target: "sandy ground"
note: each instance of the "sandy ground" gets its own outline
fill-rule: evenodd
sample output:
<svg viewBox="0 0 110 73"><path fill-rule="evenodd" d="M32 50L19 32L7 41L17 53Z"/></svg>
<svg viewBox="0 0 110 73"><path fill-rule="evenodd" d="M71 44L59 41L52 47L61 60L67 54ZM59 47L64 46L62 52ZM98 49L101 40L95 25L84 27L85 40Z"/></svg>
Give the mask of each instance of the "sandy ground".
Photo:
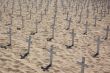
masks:
<svg viewBox="0 0 110 73"><path fill-rule="evenodd" d="M89 8L89 14L88 18L86 18L87 12L86 14L87 4L86 2L85 7L82 12L82 14L81 23L78 23L79 19L80 12L82 7L81 4L83 5L86 0L64 0L64 4L66 8L66 9L63 10L63 8L61 4L61 0L58 0L57 5L57 11L55 28L55 32L54 39L51 41L47 41L47 38L51 37L51 33L53 21L55 5L55 0L49 0L49 3L47 14L45 16L45 11L44 11L47 5L48 1L48 0L42 0L42 5L40 6L40 0L0 0L0 44L5 45L9 42L9 38L7 34L2 34L8 32L8 27L10 27L6 24L11 24L12 22L12 28L11 26L12 32L12 49L8 48L7 49L1 48L0 49L0 73L80 73L81 69L81 64L80 66L77 62L82 60L82 57L85 57L85 62L89 67L85 69L85 73L110 73L110 35L107 40L104 40L104 39L106 32L104 29L106 29L107 25L110 25L110 14L107 14L107 9L105 9L106 11L105 18L103 12L102 16L103 16L101 21L99 21L101 8L99 1L98 4L98 13L95 9L95 14L98 18L96 27L94 27L94 17L92 7L92 0L90 0L88 10ZM31 33L35 32L36 28L36 21L39 22L41 19L41 11L43 15L42 20L40 23L37 23L38 27L38 31L39 32L34 35L30 35L32 36L32 42L31 46L30 53L25 59L20 59L20 54L26 52L28 44L26 41ZM48 49L49 49L52 44L54 46L53 63L52 67L50 67L49 71L43 71L40 66L44 66L48 65L49 61L49 54ZM74 45L75 44L71 49L67 49L64 45L71 44L71 34L70 34L72 29L74 29L75 34L76 32ZM92 56L96 53L96 49L97 45L96 40L98 36L100 36L102 42L100 46L100 54L95 58ZM65 20L67 15L67 10L69 13L69 17L73 18L72 19L72 22L69 30L66 30L66 29L68 25L68 21ZM83 34L85 30L84 23L85 25L86 21L88 21L88 30L87 35ZM79 9L76 16L75 17L76 10L75 8L78 3L79 5ZM21 2L21 7L22 11L20 16L20 10L19 1ZM24 27L22 30L22 15L24 20L23 25L24 23ZM71 3L70 10L68 6L68 5L68 1ZM105 5L108 4L104 1L106 0L101 0ZM31 11L31 20L30 17L30 9ZM17 30L17 28L21 28L21 30ZM12 20L11 21L10 15L12 16ZM29 6L29 8L27 11L27 6ZM12 12L12 8L13 6L13 10L13 15ZM13 1L14 1L14 6L13 5ZM37 5L37 9L36 11L36 7ZM89 0L87 0L88 3ZM94 0L97 1L99 0Z"/></svg>

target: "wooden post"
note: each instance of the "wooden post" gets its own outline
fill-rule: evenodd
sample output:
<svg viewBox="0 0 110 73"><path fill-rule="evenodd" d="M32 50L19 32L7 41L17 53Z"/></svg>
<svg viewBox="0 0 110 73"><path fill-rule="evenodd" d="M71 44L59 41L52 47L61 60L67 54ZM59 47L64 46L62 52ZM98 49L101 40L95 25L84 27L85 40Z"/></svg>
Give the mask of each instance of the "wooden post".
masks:
<svg viewBox="0 0 110 73"><path fill-rule="evenodd" d="M46 7L44 11L45 15L47 14L47 10Z"/></svg>
<svg viewBox="0 0 110 73"><path fill-rule="evenodd" d="M106 30L105 38L103 39L107 40L108 38L109 33L110 29L108 24L106 29L103 30Z"/></svg>
<svg viewBox="0 0 110 73"><path fill-rule="evenodd" d="M95 14L95 8L93 4L92 8L93 6L93 17Z"/></svg>
<svg viewBox="0 0 110 73"><path fill-rule="evenodd" d="M96 15L95 16L93 19L94 19L94 25L96 28L97 20L98 19Z"/></svg>
<svg viewBox="0 0 110 73"><path fill-rule="evenodd" d="M22 21L22 30L24 27L24 19L23 15L21 19Z"/></svg>
<svg viewBox="0 0 110 73"><path fill-rule="evenodd" d="M71 5L71 1L68 1L68 7L70 10Z"/></svg>
<svg viewBox="0 0 110 73"><path fill-rule="evenodd" d="M61 0L61 4L64 11L64 0Z"/></svg>
<svg viewBox="0 0 110 73"><path fill-rule="evenodd" d="M20 10L20 16L22 16L22 9L21 4L21 0L19 0L19 4Z"/></svg>
<svg viewBox="0 0 110 73"><path fill-rule="evenodd" d="M31 19L31 15L32 13L30 9L30 11L30 21Z"/></svg>
<svg viewBox="0 0 110 73"><path fill-rule="evenodd" d="M3 9L4 7L4 14L6 10L6 6L4 5Z"/></svg>
<svg viewBox="0 0 110 73"><path fill-rule="evenodd" d="M13 0L12 9L12 15L14 11L14 0Z"/></svg>
<svg viewBox="0 0 110 73"><path fill-rule="evenodd" d="M67 15L65 20L68 20L69 14L69 12L67 12Z"/></svg>
<svg viewBox="0 0 110 73"><path fill-rule="evenodd" d="M43 13L41 11L41 18L40 22L42 22L43 17Z"/></svg>
<svg viewBox="0 0 110 73"><path fill-rule="evenodd" d="M81 65L81 73L84 73L85 69L86 66L88 69L88 65L86 64L85 63L85 57L82 57L82 62L76 62Z"/></svg>
<svg viewBox="0 0 110 73"><path fill-rule="evenodd" d="M86 11L87 15L86 18L90 17L89 16L89 9L88 6Z"/></svg>
<svg viewBox="0 0 110 73"><path fill-rule="evenodd" d="M11 24L9 27L9 33L8 31L9 35L9 44L6 46L10 46L12 49L12 33Z"/></svg>
<svg viewBox="0 0 110 73"><path fill-rule="evenodd" d="M68 30L70 29L71 21L72 23L72 18L70 16L69 20L67 20L69 24L67 28L65 29Z"/></svg>
<svg viewBox="0 0 110 73"><path fill-rule="evenodd" d="M96 1L96 8L98 14L98 5Z"/></svg>
<svg viewBox="0 0 110 73"><path fill-rule="evenodd" d="M27 3L27 12L29 12L29 5Z"/></svg>
<svg viewBox="0 0 110 73"><path fill-rule="evenodd" d="M103 15L102 9L100 13L99 12L100 16L100 20L99 21L103 20L102 19L102 15Z"/></svg>
<svg viewBox="0 0 110 73"><path fill-rule="evenodd" d="M106 15L106 10L105 11L104 9L103 14L104 12L103 17L107 16Z"/></svg>
<svg viewBox="0 0 110 73"><path fill-rule="evenodd" d="M74 33L74 29L72 29L72 34L71 32L72 38L72 44L70 45L65 45L67 49L68 48L72 48L74 45L74 38L76 34Z"/></svg>
<svg viewBox="0 0 110 73"><path fill-rule="evenodd" d="M45 67L41 66L41 69L43 69L43 71L48 71L49 68L52 67L53 55L54 51L53 53L53 45L52 45L49 51L50 55L49 64Z"/></svg>
<svg viewBox="0 0 110 73"><path fill-rule="evenodd" d="M85 30L83 34L86 35L87 35L88 27L88 21L85 22L87 23L83 26L85 26Z"/></svg>
<svg viewBox="0 0 110 73"><path fill-rule="evenodd" d="M107 6L107 12L109 15L110 7L110 1L108 0L107 3L108 3Z"/></svg>
<svg viewBox="0 0 110 73"><path fill-rule="evenodd" d="M7 6L8 8L9 0L6 0L8 1L6 2L7 4Z"/></svg>
<svg viewBox="0 0 110 73"><path fill-rule="evenodd" d="M47 41L52 41L50 40L54 39L54 33L55 27L54 29L55 25L55 19L54 17L54 22L52 26L52 36L49 38L47 38Z"/></svg>
<svg viewBox="0 0 110 73"><path fill-rule="evenodd" d="M42 7L43 0L40 0L39 8L41 9Z"/></svg>
<svg viewBox="0 0 110 73"><path fill-rule="evenodd" d="M38 22L36 18L35 26L36 24L36 29L35 33L39 32L38 31Z"/></svg>
<svg viewBox="0 0 110 73"><path fill-rule="evenodd" d="M100 37L99 35L96 41L97 43L97 49L96 54L92 57L97 57L99 55L100 45L102 41L101 42Z"/></svg>
<svg viewBox="0 0 110 73"><path fill-rule="evenodd" d="M48 12L49 8L48 10L49 6L49 0L47 2L47 3L46 7Z"/></svg>
<svg viewBox="0 0 110 73"><path fill-rule="evenodd" d="M82 5L81 11L79 16L79 20L78 23L82 22L81 21L82 14L83 10L83 6Z"/></svg>
<svg viewBox="0 0 110 73"><path fill-rule="evenodd" d="M75 15L74 16L76 17L78 12L77 3L75 8L76 10L75 11Z"/></svg>
<svg viewBox="0 0 110 73"><path fill-rule="evenodd" d="M37 4L38 4L37 0L35 0L35 4L36 12L37 14L37 7L38 9Z"/></svg>
<svg viewBox="0 0 110 73"><path fill-rule="evenodd" d="M54 17L54 21L52 22L54 22L52 26L52 37L48 38L47 37L47 41L52 41L50 40L54 39L54 34L55 30L54 32L55 28L54 29L56 22L57 18L56 20L57 10L57 0L56 0L55 5L55 12L54 10L55 13L53 19Z"/></svg>
<svg viewBox="0 0 110 73"><path fill-rule="evenodd" d="M8 26L8 32L4 33L1 34L7 34L9 38L8 37L9 41L8 44L6 46L0 45L0 47L4 47L6 50L8 46L10 48L12 49L12 33L11 24L8 24L9 28Z"/></svg>
<svg viewBox="0 0 110 73"><path fill-rule="evenodd" d="M21 60L22 59L26 58L29 54L30 52L30 48L32 41L31 40L31 36L29 36L29 38L27 42L28 42L28 49L26 53L19 56L21 56Z"/></svg>

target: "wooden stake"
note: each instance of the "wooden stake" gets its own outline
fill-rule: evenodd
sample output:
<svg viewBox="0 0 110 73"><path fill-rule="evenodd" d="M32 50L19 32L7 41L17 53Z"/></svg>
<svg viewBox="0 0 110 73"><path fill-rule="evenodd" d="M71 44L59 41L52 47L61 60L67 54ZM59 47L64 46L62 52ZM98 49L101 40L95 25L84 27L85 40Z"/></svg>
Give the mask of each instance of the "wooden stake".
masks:
<svg viewBox="0 0 110 73"><path fill-rule="evenodd" d="M24 27L24 17L22 15L21 19L22 23L22 30Z"/></svg>
<svg viewBox="0 0 110 73"><path fill-rule="evenodd" d="M90 17L89 16L89 9L88 6L86 11L87 15L86 18Z"/></svg>
<svg viewBox="0 0 110 73"><path fill-rule="evenodd" d="M83 26L85 26L85 30L83 34L86 35L87 35L88 27L88 21L85 22L87 23Z"/></svg>
<svg viewBox="0 0 110 73"><path fill-rule="evenodd" d="M50 54L50 59L48 60L50 60L48 65L45 67L42 66L41 69L43 69L43 71L48 71L49 68L52 67L53 55L54 51L53 53L53 45L52 45L49 52Z"/></svg>
<svg viewBox="0 0 110 73"><path fill-rule="evenodd" d="M87 63L86 65L85 62L85 57L82 57L82 62L76 62L81 65L81 73L85 73L84 72L85 67L89 68L88 67Z"/></svg>
<svg viewBox="0 0 110 73"><path fill-rule="evenodd" d="M65 45L67 49L68 48L72 48L74 45L74 38L76 34L74 33L74 29L72 29L72 44L70 45Z"/></svg>
<svg viewBox="0 0 110 73"><path fill-rule="evenodd" d="M72 18L70 16L69 20L67 20L69 24L67 28L65 29L68 30L70 29L71 21L72 23Z"/></svg>
<svg viewBox="0 0 110 73"><path fill-rule="evenodd" d="M12 9L12 15L14 11L14 0L13 0Z"/></svg>
<svg viewBox="0 0 110 73"><path fill-rule="evenodd" d="M82 22L81 21L82 14L83 10L83 6L82 5L81 11L79 16L79 20L78 23Z"/></svg>
<svg viewBox="0 0 110 73"><path fill-rule="evenodd" d="M12 49L12 33L11 24L7 24L9 25L8 30L8 32L6 33L1 33L3 34L7 34L9 38L9 41L7 45L5 46L2 45L2 48L3 46L6 50L8 46L9 47ZM1 44L0 46L1 48Z"/></svg>
<svg viewBox="0 0 110 73"><path fill-rule="evenodd" d="M96 28L97 20L98 19L96 15L95 16L93 19L94 19L94 25Z"/></svg>
<svg viewBox="0 0 110 73"><path fill-rule="evenodd" d="M30 21L31 19L31 15L32 13L30 9L30 11Z"/></svg>
<svg viewBox="0 0 110 73"><path fill-rule="evenodd" d="M27 57L28 56L30 52L30 48L32 41L31 40L31 36L29 36L29 40L27 41L28 43L28 49L26 53L22 55L20 55L21 57L21 59L23 59Z"/></svg>
<svg viewBox="0 0 110 73"><path fill-rule="evenodd" d="M106 30L105 28L106 32L105 39L106 41L108 38L109 33L110 29L108 24Z"/></svg>
<svg viewBox="0 0 110 73"><path fill-rule="evenodd" d="M19 4L20 10L20 16L22 16L22 11L21 4L21 0L19 0Z"/></svg>
<svg viewBox="0 0 110 73"><path fill-rule="evenodd" d="M100 37L99 35L96 41L97 43L97 51L95 55L92 57L97 57L99 55L100 45L102 41L101 42Z"/></svg>
<svg viewBox="0 0 110 73"><path fill-rule="evenodd" d="M37 18L35 23L36 25L36 33L38 33L38 23Z"/></svg>
<svg viewBox="0 0 110 73"><path fill-rule="evenodd" d="M99 12L100 16L100 20L99 21L103 20L102 19L102 15L103 15L102 9L100 14Z"/></svg>

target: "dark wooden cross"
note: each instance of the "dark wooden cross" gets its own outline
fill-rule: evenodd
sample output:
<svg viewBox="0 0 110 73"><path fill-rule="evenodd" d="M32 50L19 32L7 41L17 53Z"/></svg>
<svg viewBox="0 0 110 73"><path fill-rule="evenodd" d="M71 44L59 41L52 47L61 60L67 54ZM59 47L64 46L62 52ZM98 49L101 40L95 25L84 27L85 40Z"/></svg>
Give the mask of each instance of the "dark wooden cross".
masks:
<svg viewBox="0 0 110 73"><path fill-rule="evenodd" d="M105 38L103 39L107 40L108 38L109 33L110 29L108 24L106 29L103 30L106 30Z"/></svg>
<svg viewBox="0 0 110 73"><path fill-rule="evenodd" d="M51 66L52 68L53 56L54 52L53 51L53 45L52 45L49 51L50 55L49 64L45 67L41 66L41 69L44 71L48 71Z"/></svg>
<svg viewBox="0 0 110 73"><path fill-rule="evenodd" d="M72 34L71 32L72 38L72 44L70 45L65 45L67 49L68 48L72 48L74 45L74 38L76 34L75 32L74 34L74 29L72 29Z"/></svg>
<svg viewBox="0 0 110 73"><path fill-rule="evenodd" d="M27 39L28 45L28 49L26 53L20 55L21 57L21 59L25 59L29 54L30 52L30 48L32 41L31 42L31 37L30 35L28 41Z"/></svg>
<svg viewBox="0 0 110 73"><path fill-rule="evenodd" d="M84 70L86 66L88 69L88 65L86 64L85 63L85 57L82 57L82 62L76 62L81 65L81 72L79 73L84 73L85 70Z"/></svg>
<svg viewBox="0 0 110 73"><path fill-rule="evenodd" d="M96 41L97 43L97 50L95 54L94 53L93 57L97 57L99 55L100 45L102 42L100 39L100 37L99 35Z"/></svg>

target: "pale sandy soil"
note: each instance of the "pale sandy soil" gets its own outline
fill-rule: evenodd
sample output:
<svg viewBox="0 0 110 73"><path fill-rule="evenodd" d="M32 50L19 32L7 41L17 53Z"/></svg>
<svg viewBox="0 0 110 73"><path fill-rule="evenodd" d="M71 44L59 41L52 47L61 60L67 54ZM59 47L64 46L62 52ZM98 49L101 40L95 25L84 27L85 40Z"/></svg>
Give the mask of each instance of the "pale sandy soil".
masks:
<svg viewBox="0 0 110 73"><path fill-rule="evenodd" d="M35 0L38 2L36 3L35 4L34 0L30 0L30 4L28 0L20 0L21 1L22 9L22 15L24 18L24 28L20 30L17 30L17 28L21 28L22 27L22 23L20 13L20 8L18 2L19 0L14 0L14 10L12 16L12 49L8 48L9 49L0 48L0 73L80 73L81 66L77 63L77 61L81 61L82 57L85 57L85 62L89 67L85 69L85 73L110 73L110 37L106 40L104 40L105 34L105 30L107 25L110 25L110 14L106 14L105 18L104 16L102 20L103 21L98 21L100 18L100 14L101 7L99 7L98 13L96 12L94 13L98 16L97 25L96 27L92 26L94 25L93 12L92 7L90 1L89 12L89 16L90 17L86 18L86 10L87 6L86 4L84 10L83 8L81 23L78 23L79 18L78 15L80 14L81 6L80 4L79 11L76 13L78 14L75 18L75 9L76 3L80 3L78 2L83 0L74 0L75 2L72 3L73 7L73 11L71 8L69 11L69 7L66 11L63 11L61 4L61 0L58 0L57 5L58 5L57 14L56 18L57 18L55 26L55 38L51 41L46 41L47 37L51 37L51 26L53 23L54 10L55 6L54 5L56 0L52 0L52 1L49 5L48 11L46 15L44 13L44 9L46 8L47 2L49 0L43 0L42 6L40 9L39 4L41 0ZM12 13L12 9L13 0L9 0L8 4L8 8L7 6L7 2L8 0L0 0L2 4L1 3L0 10L0 20L1 18L0 25L0 44L7 45L5 44L9 42L7 34L3 34L1 33L6 33L8 30L8 26L5 24L10 24L11 22L10 16L8 16ZM43 15L42 23L38 23L38 31L39 32L34 35L32 35L32 41L30 53L25 59L20 59L20 54L25 52L27 48L27 44L26 40L31 32L35 32L35 28L36 24L35 25L36 20L40 22L41 17L40 15L42 11ZM52 44L53 46L54 44L54 52L55 52L53 56L53 66L48 70L50 71L42 71L41 66L46 66L49 62L49 55L48 50ZM100 36L102 42L100 46L100 54L97 58L91 57L95 54L96 50L96 40L98 36ZM64 46L67 44L71 44L71 29L75 29L74 30L76 34L75 39L75 43L74 47L71 48L73 49L68 49ZM66 19L66 14L68 9L69 13L69 17L72 17L72 21L71 26L69 30L65 30L66 27L67 29L68 22L64 19ZM83 35L85 29L84 25L87 19L88 23L88 31L87 35ZM27 9L25 1L27 1L29 7L29 11L27 11ZM31 8L32 13L31 20L29 12ZM64 0L64 3L66 7L67 5L66 0ZM37 13L35 7L37 4L37 8L38 6ZM4 4L6 8L4 13ZM73 0L68 0L68 1L72 1ZM33 9L32 6L32 2L33 4ZM45 48L47 49L42 49Z"/></svg>

